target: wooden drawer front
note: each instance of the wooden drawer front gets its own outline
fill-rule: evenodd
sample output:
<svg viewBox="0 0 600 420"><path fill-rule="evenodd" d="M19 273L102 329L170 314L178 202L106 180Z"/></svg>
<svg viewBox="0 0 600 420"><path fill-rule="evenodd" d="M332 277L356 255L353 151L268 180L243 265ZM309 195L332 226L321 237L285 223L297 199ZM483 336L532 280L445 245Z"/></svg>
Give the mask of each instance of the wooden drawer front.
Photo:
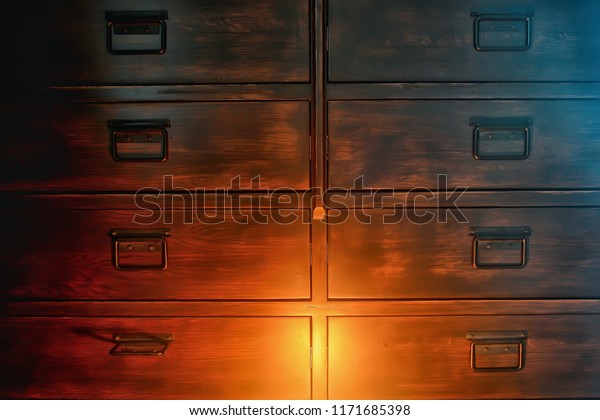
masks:
<svg viewBox="0 0 600 420"><path fill-rule="evenodd" d="M62 0L37 6L34 14L30 5L14 3L6 7L11 19L7 22L8 32L14 35L7 48L14 61L21 65L18 76L27 81L38 83L69 85L125 83L133 84L288 82L310 82L309 59L309 0L259 0L250 2L239 0L162 0L149 2L142 0L112 0L92 1ZM109 37L111 41L114 53L109 52ZM123 11L132 12L133 16L123 16ZM145 49L145 53L134 53L139 49ZM168 17L161 20L160 13Z"/></svg>
<svg viewBox="0 0 600 420"><path fill-rule="evenodd" d="M1 365L0 396L6 398L85 399L310 399L310 319L298 317L246 318L125 318L9 318L0 329L5 337L11 337L0 349L2 360L11 362ZM125 339L133 334L150 336L148 345L123 343L116 351L138 350L138 354L110 355L114 333ZM141 355L143 351L162 350L161 340L151 341L159 333L172 335L174 340L163 355Z"/></svg>
<svg viewBox="0 0 600 420"><path fill-rule="evenodd" d="M282 211L283 220L267 210L206 210L206 217L201 215L203 210L199 208L195 216L192 210L159 211L157 207L145 206L154 210L159 219L142 217L149 211L107 210L40 210L0 211L1 220L7 220L6 233L8 240L3 243L0 256L0 265L3 271L2 293L12 298L57 299L129 299L133 300L196 299L305 299L310 297L309 224L303 224L309 216L301 211ZM162 269L162 244L166 244L166 269ZM160 234L167 228L171 235L163 239ZM115 267L117 248L121 269ZM119 236L111 237L112 230L120 231ZM209 216L213 224L202 223Z"/></svg>
<svg viewBox="0 0 600 420"><path fill-rule="evenodd" d="M259 189L286 188L307 189L309 185L310 123L308 102L245 102L128 104L21 107L4 110L3 118L7 136L0 146L0 154L9 156L0 169L0 190L73 191L135 191L143 187L164 189L183 187L190 189L200 188ZM164 175L173 175L173 185L164 179ZM167 150L161 159L163 146Z"/></svg>
<svg viewBox="0 0 600 420"><path fill-rule="evenodd" d="M600 315L574 315L554 316L537 316L449 316L329 318L329 359L328 363L329 385L329 399L449 399L598 398L600 394ZM507 332L525 330L528 338L524 340L524 367L520 370L490 371L474 371L471 367L471 341L465 337L468 332ZM499 339L489 347L490 356L480 353L479 365L490 364L506 368L517 362L512 339ZM496 352L498 343L508 346L508 356Z"/></svg>
<svg viewBox="0 0 600 420"><path fill-rule="evenodd" d="M598 236L600 208L464 208L460 210L469 223L460 223L444 209L396 210L370 210L347 212L331 211L338 214L336 220L348 219L342 223L336 223L331 216L328 234L329 278L329 296L336 299L377 298L556 298L600 297L600 289L597 273L600 268L600 240Z"/></svg>
<svg viewBox="0 0 600 420"><path fill-rule="evenodd" d="M475 189L522 188L594 188L600 185L600 170L596 162L600 159L600 123L595 116L600 101L571 100L483 101L456 100L432 101L428 100L412 101L335 101L329 103L329 147L330 187L355 188L354 180L362 175L365 188L403 189L422 188L437 189L437 174L447 174L450 185Z"/></svg>
<svg viewBox="0 0 600 420"><path fill-rule="evenodd" d="M568 1L558 0L503 0L494 2L467 0L448 1L442 0L409 1L383 0L361 0L355 1L329 0L329 80L336 82L454 81L599 81L597 69L600 64L600 40L597 34L597 17L600 13L600 3L583 0Z"/></svg>

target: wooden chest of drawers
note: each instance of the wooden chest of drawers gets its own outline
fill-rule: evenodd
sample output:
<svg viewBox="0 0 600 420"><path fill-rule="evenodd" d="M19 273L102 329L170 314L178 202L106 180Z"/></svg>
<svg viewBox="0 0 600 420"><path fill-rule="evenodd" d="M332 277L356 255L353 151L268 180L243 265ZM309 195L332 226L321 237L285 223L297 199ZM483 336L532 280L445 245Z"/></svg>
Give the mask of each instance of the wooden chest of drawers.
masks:
<svg viewBox="0 0 600 420"><path fill-rule="evenodd" d="M312 123L311 46L313 6L309 0L213 1L63 1L39 6L33 15L29 5L12 4L7 12L16 17L8 26L16 40L7 48L14 61L12 97L1 104L3 125L8 128L0 147L5 163L0 170L1 216L9 225L11 241L1 245L3 320L0 330L12 339L1 351L2 362L0 398L302 399L311 398L311 317L286 309L290 305L299 306L311 298L310 209L298 197L311 186Z"/></svg>
<svg viewBox="0 0 600 420"><path fill-rule="evenodd" d="M583 309L598 298L596 245L598 201L593 197L598 186L595 84L600 50L594 20L600 10L589 1L548 1L448 2L432 0L415 2L329 0L328 5L327 97L328 187L339 189L329 193L327 297L345 309L328 317L328 398L597 398L600 392L595 378L598 367L597 312Z"/></svg>
<svg viewBox="0 0 600 420"><path fill-rule="evenodd" d="M234 0L60 1L39 6L33 17L22 4L9 5L8 30L16 35L6 52L13 59L11 83L0 106L4 132L0 147L0 211L7 239L0 246L2 333L12 338L0 349L0 398L319 399L600 398L600 337L597 325L600 312L598 214L600 207L600 126L598 122L600 43L596 28L600 7L592 1L453 1Z"/></svg>

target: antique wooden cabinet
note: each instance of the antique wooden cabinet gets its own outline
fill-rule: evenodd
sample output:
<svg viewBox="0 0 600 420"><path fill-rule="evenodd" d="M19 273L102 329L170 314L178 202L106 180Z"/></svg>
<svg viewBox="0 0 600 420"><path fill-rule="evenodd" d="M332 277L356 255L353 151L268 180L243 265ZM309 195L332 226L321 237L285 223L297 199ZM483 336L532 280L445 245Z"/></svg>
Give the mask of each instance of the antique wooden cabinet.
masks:
<svg viewBox="0 0 600 420"><path fill-rule="evenodd" d="M63 0L41 4L7 5L9 73L1 108L0 212L6 237L0 246L2 337L10 337L0 349L0 398L233 399L369 399L600 398L600 287L596 284L600 260L600 121L596 113L600 106L600 5L590 0L499 0L495 1L393 0L118 0L86 1Z"/></svg>

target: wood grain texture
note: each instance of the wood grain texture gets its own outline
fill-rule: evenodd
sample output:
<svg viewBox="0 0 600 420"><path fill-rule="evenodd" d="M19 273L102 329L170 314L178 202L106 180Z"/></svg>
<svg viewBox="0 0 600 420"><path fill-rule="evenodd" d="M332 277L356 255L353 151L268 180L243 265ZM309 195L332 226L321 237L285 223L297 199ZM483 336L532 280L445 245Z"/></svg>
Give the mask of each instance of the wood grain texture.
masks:
<svg viewBox="0 0 600 420"><path fill-rule="evenodd" d="M497 191L468 191L463 193L455 203L460 207L600 207L600 190L526 191ZM134 194L27 194L13 193L0 195L0 208L17 210L35 207L60 210L75 209L138 210ZM248 191L248 192L221 194L217 193L193 194L196 203L202 202L207 209L224 208L257 209L310 209L315 201L311 191L301 192L297 191L275 192ZM427 208L432 207L431 203L445 203L446 192L432 192L429 201L423 199L422 192L416 190L411 192L394 192L384 191L363 193L362 208L396 208L409 202L416 208ZM350 193L346 197L333 190L324 197L326 209L344 208L349 209L356 208L359 203ZM165 201L174 209L185 209L187 204L177 193L161 194L159 201L151 198L150 202Z"/></svg>
<svg viewBox="0 0 600 420"><path fill-rule="evenodd" d="M516 99L600 99L600 83L537 83L533 82L525 83L439 83L430 82L426 83L331 83L327 85L328 100L383 99Z"/></svg>
<svg viewBox="0 0 600 420"><path fill-rule="evenodd" d="M262 0L250 2L239 0L210 0L199 2L192 0L114 0L92 1L62 0L50 4L36 3L35 13L30 12L31 5L15 3L7 6L6 13L12 17L7 24L12 37L7 53L17 65L15 76L27 83L46 85L214 83L285 82L310 82L309 63L309 0ZM168 12L167 29L167 45L165 54L137 55L112 55L107 51L105 11L136 11L163 10Z"/></svg>
<svg viewBox="0 0 600 420"><path fill-rule="evenodd" d="M158 101L210 101L243 100L253 101L268 100L310 100L315 83L311 84L304 83L216 84L186 85L177 84L163 85L140 85L62 86L47 88L32 88L27 89L22 86L14 86L19 92L11 92L8 86L3 98L12 103L30 103L34 100L58 100L72 102L95 103ZM600 99L600 83L574 83L570 82L548 83L541 82L511 83L454 82L450 83L429 82L425 83L327 83L327 100L385 99L551 99ZM322 115L322 109L317 115ZM316 50L315 55L320 55Z"/></svg>
<svg viewBox="0 0 600 420"><path fill-rule="evenodd" d="M381 298L392 299L519 298L591 298L600 296L597 273L600 268L600 243L597 237L599 208L532 208L478 209L460 208L468 223L460 223L446 210L424 209L407 211L401 221L391 219L394 211L374 210L348 213L336 211L339 216L334 220L331 215L328 235L329 277L329 297L336 299L368 299ZM529 226L532 232L528 239L528 263L523 269L477 269L473 267L473 237L469 235L469 227L509 227ZM395 215L403 216L400 210ZM371 216L370 221L363 216Z"/></svg>
<svg viewBox="0 0 600 420"><path fill-rule="evenodd" d="M329 316L402 316L497 315L567 315L600 314L600 299L534 299L515 300L487 299L453 300L337 300L318 305L312 301L175 301L36 301L0 302L0 315L14 317L33 316L56 317L156 316L166 317L173 316L189 317L200 316L246 317L259 316L313 316L313 340L323 340L326 331L320 323L322 318ZM313 354L314 369L326 363L322 359L317 362L314 358L322 356ZM322 351L323 342L313 344L320 347L316 351ZM314 375L323 375L324 371L320 371Z"/></svg>
<svg viewBox="0 0 600 420"><path fill-rule="evenodd" d="M598 398L600 394L598 374L600 367L599 347L600 342L599 316L503 316L399 317L329 318L329 399L461 399ZM465 338L468 331L503 331L524 330L528 332L524 369L516 372L475 372L470 369L470 342Z"/></svg>
<svg viewBox="0 0 600 420"><path fill-rule="evenodd" d="M165 205L174 210L184 210L188 208L190 202L201 204L207 209L227 209L231 208L260 210L275 209L290 209L294 210L309 209L311 202L311 192L287 191L268 191L220 192L208 192L189 195L185 193L165 193L157 196L152 193L147 195L145 204L153 206L159 205ZM60 210L140 210L140 205L145 203L137 199L137 194L35 194L24 194L18 192L0 195L0 207L16 211L37 208ZM581 192L570 195L563 200L578 203L600 203L600 193L594 194Z"/></svg>
<svg viewBox="0 0 600 420"><path fill-rule="evenodd" d="M16 318L8 320L0 328L4 337L12 337L0 350L1 359L12 362L0 365L0 397L5 398L87 399L310 399L310 318L213 318ZM175 338L164 356L109 356L114 333L173 333Z"/></svg>
<svg viewBox="0 0 600 420"><path fill-rule="evenodd" d="M3 243L0 255L0 264L3 270L2 295L11 299L64 300L176 300L307 299L310 294L309 225L303 223L303 212L289 212L208 210L202 215L203 209L183 211L160 210L153 206L154 213L146 210L130 211L108 210L48 210L36 208L14 212L5 210L0 212L2 220L10 221L5 232L10 239ZM119 271L113 265L111 229L170 229L171 237L166 239L168 250L168 268L164 270ZM147 218L150 213L156 217Z"/></svg>
<svg viewBox="0 0 600 420"><path fill-rule="evenodd" d="M312 86L308 84L288 84L263 83L259 84L213 84L191 85L166 85L94 86L69 86L55 87L48 89L39 89L14 99L17 102L24 99L39 97L46 100L51 99L72 102L90 103L99 102L103 103L122 102L163 101L222 101L231 100L235 101L288 100L307 100L311 99ZM575 90L577 86L571 87L564 86L564 90ZM587 95L593 94L587 89Z"/></svg>
<svg viewBox="0 0 600 420"><path fill-rule="evenodd" d="M341 190L330 190L325 198L327 209L343 209L362 208L366 209L379 208L400 208L408 203L414 208L431 208L433 203L452 205L453 197L457 198L456 205L462 207L600 207L600 190L562 190L558 191L546 190L529 190L513 191L509 190L501 191L496 190L478 191L457 191L454 196L452 191L427 192L424 197L423 192L417 189L410 191L353 191L352 193ZM43 196L38 197L42 203L47 200ZM70 202L79 203L80 199L75 198ZM28 196L25 200L31 200ZM13 199L11 203L17 201Z"/></svg>
<svg viewBox="0 0 600 420"><path fill-rule="evenodd" d="M0 171L0 191L45 191L54 192L99 191L134 192L143 187L166 189L271 189L277 188L308 189L310 176L310 130L309 102L247 102L167 103L59 105L55 104L32 106L2 107L2 122L7 129L0 144L0 153L7 158ZM108 121L125 120L141 121L158 119L170 120L168 131L168 159L164 162L118 162L113 159ZM173 175L173 183L165 183L163 176ZM238 185L232 180L237 177L241 180ZM261 182L252 182L258 176Z"/></svg>
<svg viewBox="0 0 600 420"><path fill-rule="evenodd" d="M597 188L600 184L600 171L596 162L600 155L600 124L596 116L600 102L590 100L582 101L542 100L520 101L422 101L329 101L329 149L330 187L352 188L354 179L363 175L365 188L401 189L426 188L437 190L437 174L447 174L449 186L476 189L534 189ZM474 157L472 117L500 118L513 117L530 119L530 154L526 160L478 160Z"/></svg>
<svg viewBox="0 0 600 420"><path fill-rule="evenodd" d="M417 82L480 81L484 82L499 81L513 82L526 81L571 81L590 82L599 80L597 69L600 64L600 41L596 17L600 11L598 3L582 0L567 2L560 0L533 0L526 2L515 0L502 0L491 3L460 0L449 3L443 0L411 0L400 2L393 0L361 0L357 1L331 0L329 4L329 80L336 82L379 82L412 81ZM474 46L474 19L470 14L472 8L492 6L505 9L533 8L531 46L527 51L477 51Z"/></svg>

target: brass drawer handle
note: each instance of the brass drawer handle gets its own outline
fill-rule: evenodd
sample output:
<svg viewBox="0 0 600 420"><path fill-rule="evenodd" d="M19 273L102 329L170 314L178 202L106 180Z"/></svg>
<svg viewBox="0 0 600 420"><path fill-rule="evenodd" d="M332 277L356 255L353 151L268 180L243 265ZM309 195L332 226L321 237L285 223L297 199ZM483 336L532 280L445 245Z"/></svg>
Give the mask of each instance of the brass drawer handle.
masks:
<svg viewBox="0 0 600 420"><path fill-rule="evenodd" d="M114 333L113 338L114 346L110 349L109 354L117 356L127 355L132 356L161 356L165 354L169 346L174 340L174 334L170 333L145 334L143 333Z"/></svg>
<svg viewBox="0 0 600 420"><path fill-rule="evenodd" d="M531 228L527 226L522 227L471 227L469 230L469 235L474 237L472 245L472 263L475 268L480 269L518 269L523 268L527 265L529 244L529 237L531 234Z"/></svg>
<svg viewBox="0 0 600 420"><path fill-rule="evenodd" d="M523 160L528 158L530 153L532 119L529 117L492 118L486 117L471 117L469 123L473 127L473 155L476 160Z"/></svg>
<svg viewBox="0 0 600 420"><path fill-rule="evenodd" d="M170 127L170 122L167 118L163 120L112 120L108 121L108 125L112 156L114 160L119 162L128 161L154 161L163 162L167 160L168 154L168 134L167 127Z"/></svg>
<svg viewBox="0 0 600 420"><path fill-rule="evenodd" d="M525 365L525 359L526 341L528 336L526 331L497 331L493 332L467 332L466 339L472 341L470 353L471 353L471 369L476 372L498 372L517 371L523 369Z"/></svg>
<svg viewBox="0 0 600 420"><path fill-rule="evenodd" d="M159 270L165 270L168 265L168 255L166 238L170 236L170 229L134 229L124 230L112 230L111 235L113 242L113 264L117 270L146 270L150 269Z"/></svg>
<svg viewBox="0 0 600 420"><path fill-rule="evenodd" d="M168 17L168 11L106 11L105 16L107 23L106 29L107 33L107 48L110 53L116 55L133 54L162 54L166 51L167 39L167 30L165 21Z"/></svg>
<svg viewBox="0 0 600 420"><path fill-rule="evenodd" d="M523 51L529 49L531 45L532 19L534 12L534 8L517 10L495 7L484 8L472 9L471 14L474 18L474 46L477 51Z"/></svg>

